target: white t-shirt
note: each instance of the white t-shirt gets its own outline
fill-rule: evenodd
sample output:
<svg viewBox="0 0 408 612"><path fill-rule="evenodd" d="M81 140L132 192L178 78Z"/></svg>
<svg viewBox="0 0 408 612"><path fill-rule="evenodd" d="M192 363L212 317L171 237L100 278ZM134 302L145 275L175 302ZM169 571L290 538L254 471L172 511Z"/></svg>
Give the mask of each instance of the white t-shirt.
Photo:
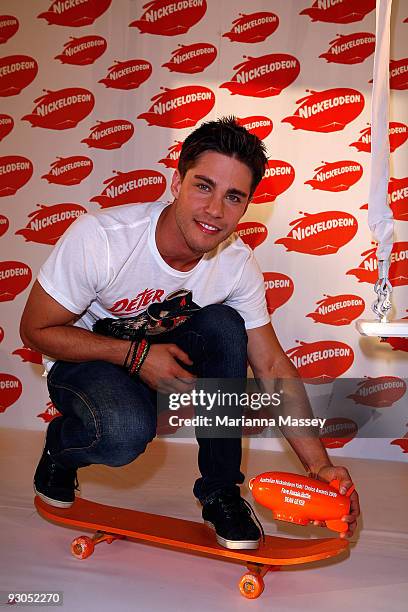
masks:
<svg viewBox="0 0 408 612"><path fill-rule="evenodd" d="M264 325L270 321L266 305L263 276L251 250L237 235L233 234L210 252L206 253L192 270L184 272L172 268L162 258L156 246L155 233L158 217L167 204L159 202L144 204L131 204L109 208L80 216L65 232L40 270L37 279L45 291L68 310L81 316L73 325L90 330L97 319L108 317L114 318L135 316L145 311L151 303L164 300L168 294L183 289L191 290L193 301L201 307L211 304L224 303L234 308L243 317L247 330ZM43 355L43 363L48 373L55 360Z"/></svg>

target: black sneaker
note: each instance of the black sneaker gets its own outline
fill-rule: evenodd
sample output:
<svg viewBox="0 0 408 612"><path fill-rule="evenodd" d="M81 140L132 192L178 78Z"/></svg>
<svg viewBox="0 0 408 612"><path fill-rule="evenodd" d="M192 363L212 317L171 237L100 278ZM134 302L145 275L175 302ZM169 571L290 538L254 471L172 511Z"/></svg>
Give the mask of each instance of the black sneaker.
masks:
<svg viewBox="0 0 408 612"><path fill-rule="evenodd" d="M217 542L224 547L231 549L256 549L259 545L261 534L264 538L264 533L261 525L249 503L244 499L240 497L239 492L231 491L221 491L208 502L204 504L202 511L202 516L206 524L215 530ZM258 522L260 529L254 522L252 514Z"/></svg>
<svg viewBox="0 0 408 612"><path fill-rule="evenodd" d="M34 491L43 501L50 505L61 508L67 508L71 507L75 500L75 490L79 490L79 484L77 478L77 470L73 468L67 468L57 463L53 458L50 452L50 440L53 428L52 421L49 426L47 433L46 440L42 455L36 470L34 477Z"/></svg>

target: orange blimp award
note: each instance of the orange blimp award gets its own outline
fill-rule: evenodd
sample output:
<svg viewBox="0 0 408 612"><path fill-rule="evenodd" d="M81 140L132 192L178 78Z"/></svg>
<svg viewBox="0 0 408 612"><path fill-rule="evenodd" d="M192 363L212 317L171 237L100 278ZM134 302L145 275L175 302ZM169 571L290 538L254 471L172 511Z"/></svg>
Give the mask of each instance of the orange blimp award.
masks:
<svg viewBox="0 0 408 612"><path fill-rule="evenodd" d="M344 496L339 493L339 480L333 480L328 484L316 479L296 474L283 472L265 472L249 480L249 487L255 500L264 506L272 510L274 519L287 521L306 526L311 520L324 521L329 529L340 533L348 531L348 524L340 519L345 515L349 514L350 508L350 496L354 490L354 484Z"/></svg>

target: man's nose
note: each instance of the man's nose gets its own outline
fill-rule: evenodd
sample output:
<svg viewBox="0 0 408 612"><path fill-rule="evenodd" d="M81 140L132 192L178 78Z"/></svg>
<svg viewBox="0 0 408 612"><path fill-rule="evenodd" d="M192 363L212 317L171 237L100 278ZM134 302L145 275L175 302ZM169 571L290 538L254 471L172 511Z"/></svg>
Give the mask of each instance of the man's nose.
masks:
<svg viewBox="0 0 408 612"><path fill-rule="evenodd" d="M206 207L206 211L210 216L219 218L223 216L223 212L224 206L223 198L215 194L214 194L207 200Z"/></svg>

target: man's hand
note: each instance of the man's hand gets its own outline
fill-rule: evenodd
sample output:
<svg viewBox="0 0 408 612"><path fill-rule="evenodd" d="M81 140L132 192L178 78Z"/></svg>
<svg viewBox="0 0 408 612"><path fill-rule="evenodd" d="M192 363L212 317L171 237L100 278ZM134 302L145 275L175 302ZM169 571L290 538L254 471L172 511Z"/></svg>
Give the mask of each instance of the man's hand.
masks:
<svg viewBox="0 0 408 612"><path fill-rule="evenodd" d="M336 479L339 481L339 490L340 494L344 495L353 483L350 475L348 471L345 467L337 466L324 466L318 471L317 478L328 483ZM357 524L357 519L360 513L359 497L355 489L350 496L350 514L342 516L342 520L348 523L348 530L340 534L340 538L351 537L353 534ZM313 521L313 525L325 526L325 522Z"/></svg>
<svg viewBox="0 0 408 612"><path fill-rule="evenodd" d="M178 362L179 361L188 365L194 364L187 354L175 344L156 344L150 346L148 354L139 371L139 376L143 382L152 388L160 392L165 393L177 392L181 393L190 391L194 388L196 377L181 366Z"/></svg>

